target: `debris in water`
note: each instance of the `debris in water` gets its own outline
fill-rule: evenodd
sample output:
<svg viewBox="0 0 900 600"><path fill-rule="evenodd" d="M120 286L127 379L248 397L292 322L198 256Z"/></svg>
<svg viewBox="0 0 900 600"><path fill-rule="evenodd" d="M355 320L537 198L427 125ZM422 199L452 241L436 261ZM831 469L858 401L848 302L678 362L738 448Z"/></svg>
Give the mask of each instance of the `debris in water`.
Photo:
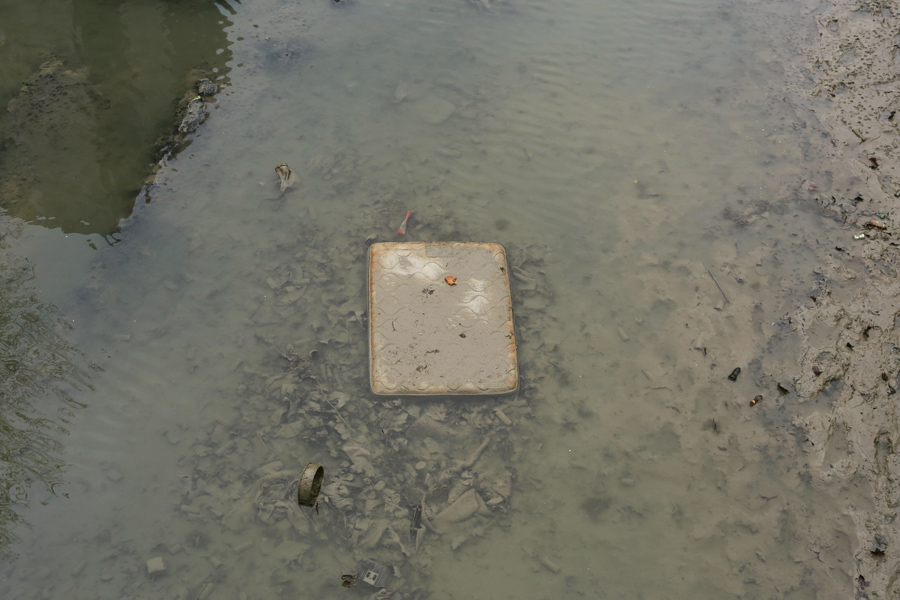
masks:
<svg viewBox="0 0 900 600"><path fill-rule="evenodd" d="M359 574L357 572L352 574L347 574L341 575L342 586L346 588L352 587L354 581L358 578Z"/></svg>
<svg viewBox="0 0 900 600"><path fill-rule="evenodd" d="M309 463L302 474L298 487L298 503L302 506L308 506L312 507L317 505L317 498L319 494L324 476L324 469L320 464Z"/></svg>
<svg viewBox="0 0 900 600"><path fill-rule="evenodd" d="M538 557L538 562L543 566L555 574L561 572L561 567L553 561L548 558L544 556Z"/></svg>
<svg viewBox="0 0 900 600"><path fill-rule="evenodd" d="M362 574L362 580L366 583L375 587L382 588L386 586L391 577L390 573L387 566L378 563L370 559L364 559L359 562L357 567L358 572Z"/></svg>
<svg viewBox="0 0 900 600"><path fill-rule="evenodd" d="M153 578L161 576L166 573L166 567L162 557L156 557L147 561L147 572L149 577Z"/></svg>
<svg viewBox="0 0 900 600"><path fill-rule="evenodd" d="M402 236L406 234L409 219L411 215L411 211L407 211L406 215L403 221L399 227L397 233L398 236Z"/></svg>
<svg viewBox="0 0 900 600"><path fill-rule="evenodd" d="M446 283L451 286L455 286L457 281L457 278L452 276L446 276L445 279Z"/></svg>
<svg viewBox="0 0 900 600"><path fill-rule="evenodd" d="M880 534L876 534L874 538L874 543L870 551L873 555L879 556L884 555L887 548L888 544L887 540L884 535Z"/></svg>
<svg viewBox="0 0 900 600"><path fill-rule="evenodd" d="M283 163L274 168L280 179L280 189L282 192L286 189L293 186L295 182L295 178L293 173L289 166L285 163Z"/></svg>
<svg viewBox="0 0 900 600"><path fill-rule="evenodd" d="M291 373L301 380L311 378L311 354L301 353L289 345L284 353L279 350L279 352L283 358L289 362L289 368Z"/></svg>
<svg viewBox="0 0 900 600"><path fill-rule="evenodd" d="M715 277L710 269L707 269L708 273L721 293L724 298L726 302L730 304L730 301L722 288Z"/></svg>
<svg viewBox="0 0 900 600"><path fill-rule="evenodd" d="M418 535L419 531L422 527L421 519L422 515L422 509L421 505L415 505L414 511L409 530L410 541L416 550L418 550L420 542Z"/></svg>
<svg viewBox="0 0 900 600"><path fill-rule="evenodd" d="M213 82L207 78L203 78L198 81L197 84L198 93L201 95L212 95L218 92L218 85Z"/></svg>
<svg viewBox="0 0 900 600"><path fill-rule="evenodd" d="M741 372L741 367L737 367L729 374L728 379L732 381L736 381L738 377Z"/></svg>

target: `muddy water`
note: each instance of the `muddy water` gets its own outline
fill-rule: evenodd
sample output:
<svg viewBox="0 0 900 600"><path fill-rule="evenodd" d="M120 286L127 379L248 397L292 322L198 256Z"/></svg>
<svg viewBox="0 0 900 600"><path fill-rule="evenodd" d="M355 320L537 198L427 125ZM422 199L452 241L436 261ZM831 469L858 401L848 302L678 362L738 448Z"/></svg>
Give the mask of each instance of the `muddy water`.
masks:
<svg viewBox="0 0 900 600"><path fill-rule="evenodd" d="M780 32L797 23L790 6L713 2L468 2L282 3L261 0L250 7L230 2L231 80L190 149L167 163L114 246L69 259L78 276L37 258L37 276L72 328L73 343L98 366L66 435L68 496L22 510L34 527L19 532L18 559L0 578L4 597L98 597L264 598L302 594L367 596L373 588L339 589L341 577L367 556L394 568L396 594L407 597L846 597L856 537L853 508L866 504L865 485L851 476L831 488L809 475L810 460L839 463L840 455L812 458L792 422L812 410L792 394L796 352L788 315L817 289L812 244L833 247L842 231L803 200L805 115L784 102ZM390 240L407 209L413 212L407 239L500 241L510 252L522 383L513 397L416 401L373 397L366 382L365 240ZM309 460L325 465L327 478L318 513L293 504L291 485ZM487 504L474 516L444 527L436 514L470 488ZM74 248L60 236L25 234L26 248ZM424 498L425 516L438 525L410 538L410 516ZM281 193L273 168L286 161L298 182ZM147 560L163 558L166 573L147 576Z"/></svg>
<svg viewBox="0 0 900 600"><path fill-rule="evenodd" d="M3 141L3 158L0 164L0 205L17 218L68 232L110 234L116 230L119 220L129 215L142 182L155 160L157 138L167 133L176 102L200 77L227 80L230 47L224 29L229 13L224 8L203 0L105 3L94 0L55 0L41 4L0 1L0 103L8 109L0 120L0 137Z"/></svg>

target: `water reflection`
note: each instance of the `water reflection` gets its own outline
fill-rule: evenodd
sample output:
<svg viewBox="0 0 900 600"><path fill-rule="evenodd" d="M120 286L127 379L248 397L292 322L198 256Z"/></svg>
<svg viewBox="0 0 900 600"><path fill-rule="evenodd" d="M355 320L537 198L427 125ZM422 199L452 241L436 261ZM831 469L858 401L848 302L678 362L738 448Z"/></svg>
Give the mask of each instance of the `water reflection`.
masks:
<svg viewBox="0 0 900 600"><path fill-rule="evenodd" d="M34 274L28 261L0 249L0 555L4 554L15 539L15 527L25 524L19 513L35 495L55 494L58 485L62 483L65 468L63 439L68 433L67 427L76 410L84 406L73 398L72 391L88 386L86 365L81 354L72 348L56 330L62 325L55 308L38 301L32 288ZM10 225L7 218L0 221L0 234L8 232Z"/></svg>
<svg viewBox="0 0 900 600"><path fill-rule="evenodd" d="M215 4L198 0L186 2L148 2L128 1L112 4L92 0L55 0L51 6L0 0L4 23L0 37L0 101L10 109L0 120L0 196L10 215L68 232L106 234L115 230L120 219L129 215L143 179L149 174L158 138L171 129L176 103L200 77L224 79L231 54L224 28L231 24Z"/></svg>

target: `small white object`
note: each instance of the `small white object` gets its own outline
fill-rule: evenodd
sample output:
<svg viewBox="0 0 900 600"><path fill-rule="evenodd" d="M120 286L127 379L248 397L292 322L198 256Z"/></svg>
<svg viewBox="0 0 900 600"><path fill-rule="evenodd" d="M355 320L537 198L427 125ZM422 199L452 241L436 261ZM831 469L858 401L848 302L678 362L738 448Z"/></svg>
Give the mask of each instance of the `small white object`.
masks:
<svg viewBox="0 0 900 600"><path fill-rule="evenodd" d="M164 561L162 557L156 557L147 561L147 570L148 574L151 578L156 577L163 575L166 571L166 567Z"/></svg>

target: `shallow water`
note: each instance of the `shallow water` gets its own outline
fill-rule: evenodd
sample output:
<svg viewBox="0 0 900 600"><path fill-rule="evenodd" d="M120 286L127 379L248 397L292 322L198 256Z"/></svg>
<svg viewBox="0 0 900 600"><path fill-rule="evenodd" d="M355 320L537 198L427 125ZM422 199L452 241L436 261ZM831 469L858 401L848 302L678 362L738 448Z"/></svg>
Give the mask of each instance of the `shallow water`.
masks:
<svg viewBox="0 0 900 600"><path fill-rule="evenodd" d="M792 6L715 2L494 2L488 10L467 2L282 3L262 0L251 6L229 2L230 86L218 95L211 117L187 150L165 165L114 245L89 251L87 241L43 231L23 235L46 299L55 302L74 330L66 336L97 366L65 435L67 496L21 508L33 528L19 531L18 556L0 578L3 597L275 597L373 593L372 589L339 590L340 577L367 556L396 567L400 594L437 597L846 597L856 528L844 507L866 503L862 481L830 490L809 477L807 441L797 438L790 421L810 410L791 393L794 342L785 316L817 288L811 243L833 246L841 231L802 199L804 118L782 100L779 33L796 23ZM407 239L500 241L510 254L522 386L509 398L396 401L368 392L364 321L366 239L391 240L407 209L413 212ZM445 502L447 491L433 485L453 459L464 459L487 437L491 441L471 470L452 478L490 499L495 480L511 477L513 491L496 505L439 536L423 531L417 553L408 536L409 505ZM325 465L327 488L318 514L291 503L291 477L310 461ZM299 183L280 194L273 167L290 163ZM68 248L72 270L44 261L47 248ZM288 348L315 353L310 366L291 372ZM426 436L408 426L426 414L442 428ZM144 565L154 556L165 559L167 574L150 579ZM389 531L364 548L379 519L389 519ZM493 413L501 405L511 427Z"/></svg>
<svg viewBox="0 0 900 600"><path fill-rule="evenodd" d="M99 2L95 0L55 0L39 3L4 0L0 2L0 102L5 107L12 98L9 114L0 118L0 135L3 151L0 173L3 206L12 216L68 232L110 234L116 230L120 219L129 217L136 196L155 159L157 139L167 132L177 100L190 90L200 76L226 81L231 53L223 26L229 23L226 9L204 0ZM54 78L48 92L41 81ZM33 107L29 98L42 93Z"/></svg>

